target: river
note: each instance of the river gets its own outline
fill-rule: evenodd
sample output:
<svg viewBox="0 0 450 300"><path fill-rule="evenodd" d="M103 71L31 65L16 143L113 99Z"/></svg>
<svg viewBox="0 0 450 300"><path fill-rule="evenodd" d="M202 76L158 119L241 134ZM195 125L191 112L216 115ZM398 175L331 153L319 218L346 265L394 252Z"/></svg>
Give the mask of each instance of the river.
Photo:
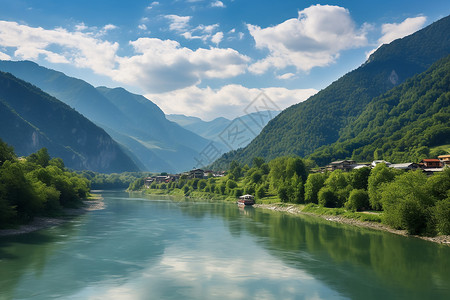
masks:
<svg viewBox="0 0 450 300"><path fill-rule="evenodd" d="M384 299L450 299L450 247L394 234L329 222L320 218L308 216L297 216L262 209L240 208L231 203L176 202L166 199L137 196L115 191L103 191L106 209L87 213L60 226L18 236L0 237L0 299Z"/></svg>

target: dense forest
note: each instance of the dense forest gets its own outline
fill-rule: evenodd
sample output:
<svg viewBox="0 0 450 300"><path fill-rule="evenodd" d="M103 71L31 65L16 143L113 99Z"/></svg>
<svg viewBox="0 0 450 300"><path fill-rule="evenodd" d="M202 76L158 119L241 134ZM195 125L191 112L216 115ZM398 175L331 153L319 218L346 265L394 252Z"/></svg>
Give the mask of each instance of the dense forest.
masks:
<svg viewBox="0 0 450 300"><path fill-rule="evenodd" d="M413 161L419 161L424 158L435 157L446 153L438 152L430 153L430 148L442 145L450 144L450 55L434 64L425 72L415 76L404 83L381 96L374 99L367 107L361 115L344 130L338 142L331 145L321 147L308 157L320 165L324 165L333 160L349 158L358 161L371 161L375 159L382 159L397 163Z"/></svg>
<svg viewBox="0 0 450 300"><path fill-rule="evenodd" d="M306 204L304 211L316 211L322 208L334 208L325 213L338 214L363 220L381 221L394 228L407 230L411 234L433 235L440 234L450 234L450 167L432 176L428 176L420 170L416 171L407 171L390 168L382 163L373 168L365 167L346 172L339 170L323 173L314 173L309 171L310 161L305 161L297 157L284 156L272 160L267 163L261 158L254 158L251 167L232 162L226 176L206 179L189 179L185 176L174 182L157 184L152 182L148 190L144 188L145 179L141 178L132 183L129 190L145 190L150 193L158 192L214 199L235 199L244 194L254 194L258 203L275 202ZM370 214L358 214L359 211L371 211Z"/></svg>
<svg viewBox="0 0 450 300"><path fill-rule="evenodd" d="M6 144L0 138L0 228L4 228L13 226L31 221L36 216L53 216L60 215L63 208L73 208L78 207L82 204L81 200L87 197L90 189L89 181L85 178L73 172L69 171L65 168L63 160L59 158L51 158L46 148L43 148L25 158L18 158L14 152L13 148Z"/></svg>
<svg viewBox="0 0 450 300"><path fill-rule="evenodd" d="M351 124L364 112L370 109L369 104L375 99L415 75L425 71L434 63L450 54L450 38L447 33L450 29L450 17L446 17L411 35L382 46L362 65L354 71L348 73L315 95L305 101L289 107L268 123L259 135L245 148L226 153L213 164L211 168L216 169L226 169L231 161L235 160L244 163L250 163L253 157L259 156L269 159L284 155L296 155L304 157L314 152L317 148L337 142L343 133L352 129ZM339 157L339 153L329 153L327 157ZM327 163L325 154L319 164ZM422 111L418 109L415 114L419 115Z"/></svg>

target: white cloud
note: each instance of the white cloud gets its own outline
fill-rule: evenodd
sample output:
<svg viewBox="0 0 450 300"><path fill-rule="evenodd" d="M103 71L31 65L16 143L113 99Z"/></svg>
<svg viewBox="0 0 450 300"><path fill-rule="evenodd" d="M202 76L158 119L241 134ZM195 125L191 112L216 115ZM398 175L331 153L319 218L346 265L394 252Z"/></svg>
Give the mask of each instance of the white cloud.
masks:
<svg viewBox="0 0 450 300"><path fill-rule="evenodd" d="M224 36L223 32L219 32L215 33L211 38L211 41L217 45L221 42Z"/></svg>
<svg viewBox="0 0 450 300"><path fill-rule="evenodd" d="M422 28L426 21L426 16L420 16L415 18L409 18L405 19L402 23L390 23L382 25L382 32L383 36L378 40L380 44L387 44L391 42L396 39L402 38L413 33Z"/></svg>
<svg viewBox="0 0 450 300"><path fill-rule="evenodd" d="M184 32L188 30L189 26L189 22L191 18L191 16L187 16L169 15L165 15L165 18L169 20L170 22L169 29L173 31L182 32Z"/></svg>
<svg viewBox="0 0 450 300"><path fill-rule="evenodd" d="M397 39L402 38L413 33L417 31L423 27L425 23L427 18L424 16L420 16L418 17L405 19L402 23L387 23L382 25L381 30L382 36L378 40L378 47L366 53L367 58L379 48L382 44L388 44L393 41Z"/></svg>
<svg viewBox="0 0 450 300"><path fill-rule="evenodd" d="M7 54L0 51L0 60L11 60L11 56L10 56Z"/></svg>
<svg viewBox="0 0 450 300"><path fill-rule="evenodd" d="M211 3L211 7L217 7L224 8L226 7L222 1L215 1Z"/></svg>
<svg viewBox="0 0 450 300"><path fill-rule="evenodd" d="M143 38L129 42L135 52L128 56L122 57L118 55L119 44L102 40L96 34L81 32L69 32L62 28L48 30L41 28L35 28L11 22L0 21L0 47L15 49L14 58L22 59L38 60L42 58L53 63L70 63L79 68L89 68L98 74L105 75L118 82L138 86L147 92L164 92L200 83L203 79L218 78L230 78L244 73L248 66L249 58L232 49L225 49L212 47L208 49L200 48L194 51L188 48L183 47L176 41L151 38ZM59 50L53 52L53 47Z"/></svg>
<svg viewBox="0 0 450 300"><path fill-rule="evenodd" d="M40 27L31 27L14 22L0 21L0 46L8 48L15 48L14 56L19 59L24 59L37 60L42 57L50 62L57 63L70 63L79 68L89 68L98 74L108 74L115 67L116 61L116 55L119 44L101 40L95 35L91 33L79 32L69 32L62 28L58 28L51 30L47 30ZM61 48L58 52L48 50L53 46L57 46ZM101 29L109 31L109 27Z"/></svg>
<svg viewBox="0 0 450 300"><path fill-rule="evenodd" d="M298 19L289 19L282 23L272 27L262 28L258 26L249 24L247 26L250 33L254 38L257 49L269 49L269 55L265 58L257 62L250 67L251 71L257 74L261 74L265 72L270 68L282 69L288 66L294 66L297 70L308 71L313 67L322 66L326 66L334 62L338 58L341 51L347 49L359 47L363 46L367 44L366 33L363 29L357 30L348 10L342 7L325 5L315 5L298 12Z"/></svg>
<svg viewBox="0 0 450 300"><path fill-rule="evenodd" d="M141 30L145 30L143 31L147 30L147 26L144 24L140 24L139 26L138 24L138 28Z"/></svg>
<svg viewBox="0 0 450 300"><path fill-rule="evenodd" d="M205 120L210 120L221 116L232 119L245 114L244 109L260 94L261 89L252 88L247 88L241 85L232 84L234 85L227 85L219 89L203 88L192 86L182 89L165 93L157 94L146 94L146 97L154 102L167 114L182 114L200 117ZM273 87L262 89L269 98L279 107L283 109L305 100L318 92L314 89L299 89L291 90L284 88Z"/></svg>
<svg viewBox="0 0 450 300"><path fill-rule="evenodd" d="M147 8L148 10L152 9L156 6L160 4L158 1L155 1L151 3Z"/></svg>
<svg viewBox="0 0 450 300"><path fill-rule="evenodd" d="M183 88L200 83L202 79L211 78L230 78L241 74L245 72L249 58L232 49L224 49L214 48L206 49L200 48L194 51L188 48L182 47L178 42L170 40L161 40L154 38L141 38L130 43L135 50L135 56L118 58L118 62L120 66L113 79L120 82L137 85L144 89L145 91L162 92Z"/></svg>
<svg viewBox="0 0 450 300"><path fill-rule="evenodd" d="M279 79L285 80L293 78L296 75L293 73L286 73L281 75L275 76Z"/></svg>

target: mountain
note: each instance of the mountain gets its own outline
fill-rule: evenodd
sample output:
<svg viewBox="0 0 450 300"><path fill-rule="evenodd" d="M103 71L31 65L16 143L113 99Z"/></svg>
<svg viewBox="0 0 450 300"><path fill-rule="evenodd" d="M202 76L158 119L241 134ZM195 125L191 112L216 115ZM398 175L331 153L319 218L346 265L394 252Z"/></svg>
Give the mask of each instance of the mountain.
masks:
<svg viewBox="0 0 450 300"><path fill-rule="evenodd" d="M104 173L130 171L137 171L138 168L115 141L102 129L98 127L79 113L62 102L28 83L19 79L8 73L0 72L0 136L2 140L14 147L17 155L26 156L35 152L43 147L47 148L51 156L62 158L67 167L74 169L86 169Z"/></svg>
<svg viewBox="0 0 450 300"><path fill-rule="evenodd" d="M166 116L166 118L195 133L207 139L215 141L218 145L227 150L235 150L235 148L229 149L228 145L232 147L232 143L227 143L224 133L228 127L232 126L237 123L243 124L247 130L243 132L242 136L240 136L245 143L239 146L244 147L254 138L258 135L266 124L280 112L278 111L262 111L260 112L248 114L231 120L221 117L215 119L211 121L204 121L200 118L174 114Z"/></svg>
<svg viewBox="0 0 450 300"><path fill-rule="evenodd" d="M249 163L253 157L259 156L270 159L283 155L298 155L303 157L309 155L321 146L329 145L337 141L343 132L351 131L350 124L359 117L366 107L374 98L383 94L407 79L428 69L432 64L450 53L450 17L448 16L411 35L382 46L372 54L366 62L358 68L348 73L304 102L289 107L268 123L258 136L245 148L225 154L213 164L213 168L226 168L232 160Z"/></svg>
<svg viewBox="0 0 450 300"><path fill-rule="evenodd" d="M331 145L322 147L317 150L309 157L322 164L331 160L349 158L359 161L370 161L374 159L383 159L392 162L418 161L429 156L429 148L442 145L450 144L450 55L435 63L426 71L408 80L404 83L384 94L372 100L358 118L350 124L339 140Z"/></svg>
<svg viewBox="0 0 450 300"><path fill-rule="evenodd" d="M145 97L131 93L122 88L111 89L104 87L98 87L97 90L123 113L127 119L127 127L124 131L116 127L111 128L123 136L121 137L112 132L111 135L119 141L130 147L130 149L144 164L149 170L176 172L188 170L194 167L197 163L195 160L199 153L211 142L196 134L183 128L177 124L166 119L165 115L159 107ZM126 141L124 137L132 140L143 147L141 150L137 150L138 145L133 145ZM151 159L147 156L149 152L154 155ZM144 153L140 153L137 151L143 151Z"/></svg>
<svg viewBox="0 0 450 300"><path fill-rule="evenodd" d="M133 94L121 88L111 89L103 87L96 88L85 81L67 76L63 73L48 69L28 61L0 61L0 69L11 73L18 77L35 85L69 105L101 127L124 147L127 152L141 169L148 171L173 172L188 170L197 165L196 159L210 141L197 135L166 119L164 113L151 101L140 95Z"/></svg>

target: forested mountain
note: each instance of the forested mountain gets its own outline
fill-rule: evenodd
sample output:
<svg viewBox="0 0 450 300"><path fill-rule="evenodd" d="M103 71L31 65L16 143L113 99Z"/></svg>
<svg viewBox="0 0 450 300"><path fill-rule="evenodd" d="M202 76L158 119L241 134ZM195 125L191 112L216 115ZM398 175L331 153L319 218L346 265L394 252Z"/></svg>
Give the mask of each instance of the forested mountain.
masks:
<svg viewBox="0 0 450 300"><path fill-rule="evenodd" d="M194 167L198 163L194 160L204 148L208 145L209 141L190 131L183 128L177 124L166 119L165 115L159 107L145 97L131 93L122 88L111 89L104 87L98 87L97 90L114 105L116 106L127 119L127 127L122 130L119 126L112 127L112 132L105 128L114 138L128 147L140 160L144 165L146 170L155 171L178 172L188 170Z"/></svg>
<svg viewBox="0 0 450 300"><path fill-rule="evenodd" d="M450 144L450 55L434 64L426 71L414 77L383 95L372 100L360 116L346 128L337 143L317 149L310 157L320 164L325 164L331 160L349 158L359 161L369 161L375 159L383 159L392 162L418 161L429 156L429 147ZM433 157L440 153L434 153Z"/></svg>
<svg viewBox="0 0 450 300"><path fill-rule="evenodd" d="M0 138L14 147L17 154L21 156L29 155L43 147L47 148L51 156L63 158L67 167L75 169L87 169L102 172L112 172L137 171L137 167L121 148L105 131L94 124L76 111L57 99L45 93L34 86L15 77L11 74L0 72Z"/></svg>
<svg viewBox="0 0 450 300"><path fill-rule="evenodd" d="M28 61L0 61L0 69L9 72L22 79L30 82L74 108L88 118L107 131L113 138L119 142L142 170L175 172L190 169L196 165L196 156L211 142L195 134L166 119L164 114L157 105L142 96L133 94L121 88L111 89L102 87L96 88L84 81L67 76L63 73L48 69Z"/></svg>
<svg viewBox="0 0 450 300"><path fill-rule="evenodd" d="M292 155L307 156L321 146L331 144L337 141L343 132L347 132L346 127L359 117L369 103L376 97L383 94L411 77L428 69L432 64L450 53L450 17L446 17L411 35L382 46L370 56L364 64L355 70L348 73L320 92L301 103L292 106L285 110L272 120L252 142L245 148L227 153L214 163L213 168L226 168L232 160L249 163L253 157L259 156L270 159L283 155Z"/></svg>
<svg viewBox="0 0 450 300"><path fill-rule="evenodd" d="M166 118L195 133L207 139L217 142L219 145L223 143L224 138L222 136L227 127L237 122L241 123L248 129L240 137L247 142L242 146L245 146L259 134L264 126L273 118L279 114L279 111L260 111L262 112L248 114L231 120L223 117L220 117L210 121L204 121L200 118L181 115L167 115ZM226 151L230 150L225 144L223 147Z"/></svg>

